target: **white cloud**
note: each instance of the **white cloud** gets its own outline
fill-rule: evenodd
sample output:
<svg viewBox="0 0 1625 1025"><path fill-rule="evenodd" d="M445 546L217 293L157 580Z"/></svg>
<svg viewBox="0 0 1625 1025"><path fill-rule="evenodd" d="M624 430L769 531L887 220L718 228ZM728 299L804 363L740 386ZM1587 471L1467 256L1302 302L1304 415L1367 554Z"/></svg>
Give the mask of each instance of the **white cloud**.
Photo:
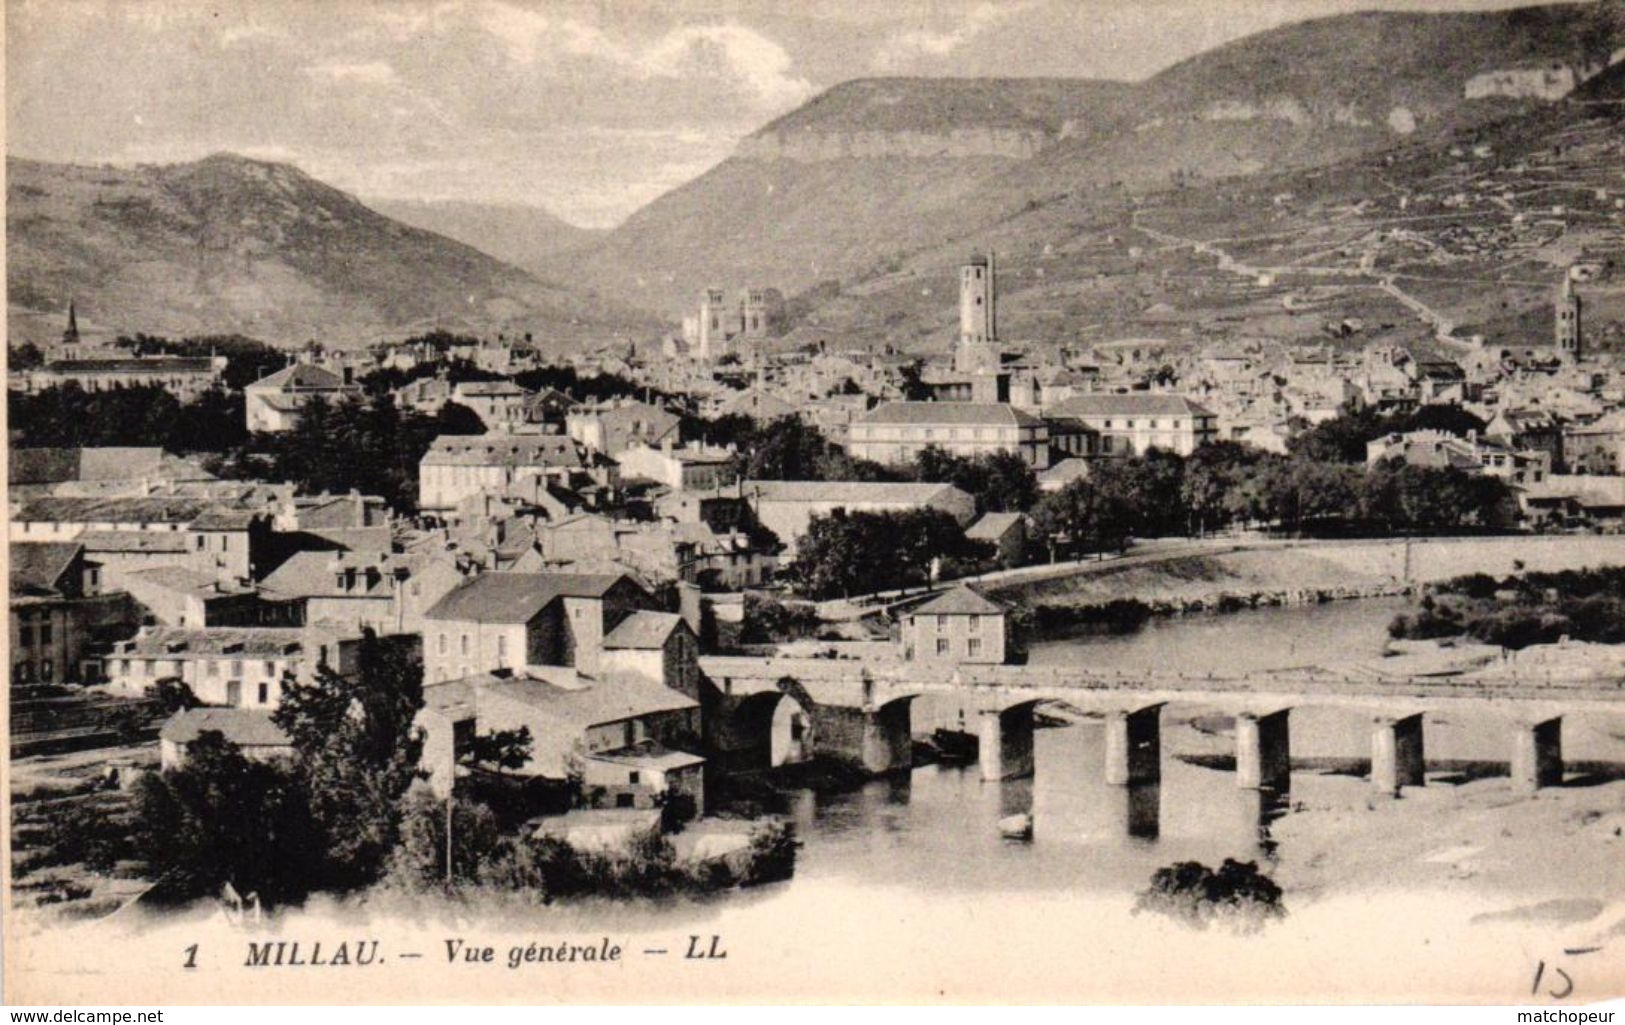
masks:
<svg viewBox="0 0 1625 1025"><path fill-rule="evenodd" d="M999 3L985 2L970 8L956 26L946 31L933 31L925 28L909 29L895 33L882 42L873 59L874 68L884 71L900 70L920 60L947 57L991 28L1026 9L1030 4L1005 2Z"/></svg>
<svg viewBox="0 0 1625 1025"><path fill-rule="evenodd" d="M767 108L782 108L802 102L814 92L811 82L792 73L793 59L779 43L752 29L732 23L713 26L690 26L673 30L656 42L641 58L647 73L662 77L682 78L697 74L727 77L744 86Z"/></svg>
<svg viewBox="0 0 1625 1025"><path fill-rule="evenodd" d="M327 81L379 86L390 85L396 82L397 76L392 66L383 61L351 62L331 61L305 67L305 73Z"/></svg>
<svg viewBox="0 0 1625 1025"><path fill-rule="evenodd" d="M763 108L780 109L801 102L815 91L810 81L793 73L793 60L784 46L757 30L735 23L680 26L650 40L620 39L576 17L559 17L496 0L489 0L476 10L479 25L498 39L514 63L527 66L545 65L562 56L600 62L608 71L636 79L709 80L730 83Z"/></svg>

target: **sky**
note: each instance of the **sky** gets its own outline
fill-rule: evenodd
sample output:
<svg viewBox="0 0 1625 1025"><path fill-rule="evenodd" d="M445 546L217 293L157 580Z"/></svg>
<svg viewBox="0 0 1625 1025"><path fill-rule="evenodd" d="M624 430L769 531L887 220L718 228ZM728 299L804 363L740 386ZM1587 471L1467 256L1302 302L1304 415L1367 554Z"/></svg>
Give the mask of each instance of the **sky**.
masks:
<svg viewBox="0 0 1625 1025"><path fill-rule="evenodd" d="M1515 5L1507 0L665 0L24 0L6 3L7 148L10 155L82 163L168 163L225 151L289 163L364 198L450 200L541 206L582 227L606 227L726 158L740 138L842 80L879 75L965 76L1043 75L1137 79L1222 42L1291 21L1359 9L1462 9Z"/></svg>

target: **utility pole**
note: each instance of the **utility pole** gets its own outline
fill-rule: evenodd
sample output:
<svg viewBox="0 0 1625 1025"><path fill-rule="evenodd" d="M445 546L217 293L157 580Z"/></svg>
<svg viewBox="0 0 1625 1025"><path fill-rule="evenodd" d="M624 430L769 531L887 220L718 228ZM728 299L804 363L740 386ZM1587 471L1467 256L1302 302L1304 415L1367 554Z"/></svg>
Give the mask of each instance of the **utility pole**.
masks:
<svg viewBox="0 0 1625 1025"><path fill-rule="evenodd" d="M446 805L446 882L449 887L452 882L453 862L453 806L454 798L452 794L448 793Z"/></svg>

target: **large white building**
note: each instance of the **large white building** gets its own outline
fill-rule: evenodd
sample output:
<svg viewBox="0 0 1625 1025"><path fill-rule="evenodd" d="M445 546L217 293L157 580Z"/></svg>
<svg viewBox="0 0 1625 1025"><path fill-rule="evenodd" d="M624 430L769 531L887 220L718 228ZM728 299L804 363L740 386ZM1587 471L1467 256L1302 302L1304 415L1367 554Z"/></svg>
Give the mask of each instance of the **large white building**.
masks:
<svg viewBox="0 0 1625 1025"><path fill-rule="evenodd" d="M1189 456L1199 446L1217 439L1216 413L1179 395L1138 393L1133 394L1088 394L1076 395L1047 409L1046 416L1061 420L1075 421L1098 436L1098 452L1102 455L1126 455L1141 454L1153 447Z"/></svg>
<svg viewBox="0 0 1625 1025"><path fill-rule="evenodd" d="M333 405L347 398L362 396L363 388L349 380L349 371L342 376L312 363L296 363L244 387L246 426L250 432L279 432L293 429L305 405L318 397Z"/></svg>
<svg viewBox="0 0 1625 1025"><path fill-rule="evenodd" d="M785 546L782 557L787 560L793 557L798 539L804 535L813 515L826 516L839 509L848 512L899 512L917 509L936 509L949 513L962 525L968 525L975 516L975 501L972 496L951 484L939 483L827 481L761 481L745 481L741 490L758 523L772 531Z"/></svg>
<svg viewBox="0 0 1625 1025"><path fill-rule="evenodd" d="M570 438L557 435L486 434L466 436L442 436L436 439L419 462L419 508L426 512L449 513L465 499L481 492L499 494L516 482L539 477L564 477L581 465L575 444Z"/></svg>
<svg viewBox="0 0 1625 1025"><path fill-rule="evenodd" d="M1048 468L1050 455L1049 429L1044 420L1008 404L965 402L918 402L899 401L885 403L856 420L851 427L847 447L852 456L886 464L911 463L922 450L933 446L959 456L970 457L1004 451L1015 453L1036 470Z"/></svg>

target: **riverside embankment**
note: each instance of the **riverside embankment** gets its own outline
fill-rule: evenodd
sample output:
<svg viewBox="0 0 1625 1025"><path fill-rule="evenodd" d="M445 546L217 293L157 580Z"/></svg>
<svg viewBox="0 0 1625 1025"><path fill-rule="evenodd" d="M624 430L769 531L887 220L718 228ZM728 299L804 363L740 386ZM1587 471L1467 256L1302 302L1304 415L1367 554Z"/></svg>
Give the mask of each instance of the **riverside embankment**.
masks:
<svg viewBox="0 0 1625 1025"><path fill-rule="evenodd" d="M1308 604L1332 600L1400 595L1425 584L1475 572L1503 576L1529 571L1553 571L1625 564L1625 535L1585 536L1518 536L1336 541L1251 539L1186 546L1098 563L1080 563L1056 573L986 582L983 589L997 598L1033 609L1065 610L1077 614L1126 600L1143 603L1153 614L1277 605Z"/></svg>

